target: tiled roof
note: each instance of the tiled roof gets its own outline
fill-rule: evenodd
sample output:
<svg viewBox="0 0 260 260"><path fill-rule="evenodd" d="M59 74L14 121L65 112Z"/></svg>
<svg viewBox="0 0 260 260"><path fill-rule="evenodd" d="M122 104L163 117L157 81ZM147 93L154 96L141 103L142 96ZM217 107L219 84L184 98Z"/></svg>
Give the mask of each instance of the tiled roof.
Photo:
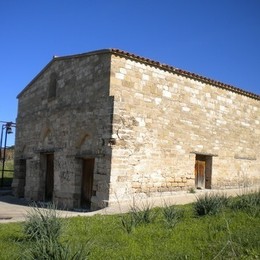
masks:
<svg viewBox="0 0 260 260"><path fill-rule="evenodd" d="M224 89L258 100L260 100L260 95L235 87L231 85L220 82L194 73L190 72L165 64L146 58L124 51L117 49L111 48L113 49L103 49L80 54L57 57L59 56L53 56L53 58L41 71L27 86L18 96L18 99L22 93L55 61L76 58L94 55L109 53L119 56L134 60L152 66L183 76L209 84L213 85L220 88Z"/></svg>

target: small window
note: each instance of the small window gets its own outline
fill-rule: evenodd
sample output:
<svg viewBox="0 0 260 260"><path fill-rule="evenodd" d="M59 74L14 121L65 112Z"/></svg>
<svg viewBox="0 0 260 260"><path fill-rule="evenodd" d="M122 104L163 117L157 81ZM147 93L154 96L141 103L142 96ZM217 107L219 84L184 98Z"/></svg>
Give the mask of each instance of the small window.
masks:
<svg viewBox="0 0 260 260"><path fill-rule="evenodd" d="M51 74L49 86L48 99L52 99L56 98L56 94L57 82L57 77L56 73L52 73L54 74Z"/></svg>

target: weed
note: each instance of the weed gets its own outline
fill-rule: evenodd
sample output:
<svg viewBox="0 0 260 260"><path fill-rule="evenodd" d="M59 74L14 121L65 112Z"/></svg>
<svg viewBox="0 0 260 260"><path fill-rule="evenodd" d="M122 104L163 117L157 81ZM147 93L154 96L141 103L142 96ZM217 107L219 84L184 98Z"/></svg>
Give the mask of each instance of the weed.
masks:
<svg viewBox="0 0 260 260"><path fill-rule="evenodd" d="M32 240L31 247L22 254L21 259L40 259L65 260L69 259L73 260L77 260L86 259L86 254L83 248L78 249L74 253L69 244L65 244L65 245L60 242L60 238L62 231L62 221L59 217L56 208L56 207L53 203L48 204L46 209L40 208L35 204L33 206L30 212L28 212L27 220L24 225L24 231L30 242Z"/></svg>
<svg viewBox="0 0 260 260"><path fill-rule="evenodd" d="M121 216L121 223L122 227L127 233L131 233L136 226L143 224L148 224L154 221L155 217L156 219L157 212L154 210L152 208L149 204L143 204L142 207L139 207L134 204L130 209L130 212Z"/></svg>
<svg viewBox="0 0 260 260"><path fill-rule="evenodd" d="M24 224L24 231L28 238L34 240L38 240L47 238L53 240L58 239L61 233L61 226L62 228L61 220L58 215L57 212L56 207L54 204L50 203L51 204L48 204L46 209L41 208L36 205L37 204L32 204L31 210L28 213L26 222Z"/></svg>
<svg viewBox="0 0 260 260"><path fill-rule="evenodd" d="M80 248L74 252L69 245L70 244L64 245L59 242L59 241L46 238L39 240L35 240L33 244L29 250L28 250L23 254L21 259L29 260L34 259L38 259L65 260L81 260L86 259L86 255L87 255L82 246L81 248Z"/></svg>
<svg viewBox="0 0 260 260"><path fill-rule="evenodd" d="M194 204L194 208L195 214L199 216L208 215L214 215L220 212L221 209L226 205L227 205L228 200L226 196L223 194L224 195L218 194L211 194L207 193L203 196L199 197L197 197L197 201Z"/></svg>
<svg viewBox="0 0 260 260"><path fill-rule="evenodd" d="M122 227L129 235L132 232L136 225L135 221L134 220L134 219L131 214L125 214L121 216L121 221Z"/></svg>
<svg viewBox="0 0 260 260"><path fill-rule="evenodd" d="M245 210L249 215L254 216L260 216L260 190L258 191L253 193L242 195L240 195L236 197L231 199L229 205L231 209L236 210Z"/></svg>
<svg viewBox="0 0 260 260"><path fill-rule="evenodd" d="M188 189L188 193L192 193L192 194L196 193L196 190L192 187Z"/></svg>
<svg viewBox="0 0 260 260"><path fill-rule="evenodd" d="M142 207L139 207L135 205L131 207L130 214L132 218L135 225L142 224L147 224L153 222L153 221L156 217L157 214L155 210L152 210L152 206L148 204L143 204Z"/></svg>
<svg viewBox="0 0 260 260"><path fill-rule="evenodd" d="M162 209L162 211L165 223L166 223L167 227L171 228L175 227L175 226L180 220L183 216L183 210L174 206L165 205Z"/></svg>

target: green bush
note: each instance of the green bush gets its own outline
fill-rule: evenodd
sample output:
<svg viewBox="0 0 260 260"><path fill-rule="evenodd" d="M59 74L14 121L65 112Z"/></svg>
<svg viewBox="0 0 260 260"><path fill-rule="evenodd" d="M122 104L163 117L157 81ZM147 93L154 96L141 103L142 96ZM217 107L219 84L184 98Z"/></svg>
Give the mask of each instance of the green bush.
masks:
<svg viewBox="0 0 260 260"><path fill-rule="evenodd" d="M78 249L75 253L68 244L64 245L57 240L54 240L46 238L39 240L35 240L31 247L25 252L21 258L21 259L28 260L35 260L33 259L42 260L81 260L86 259L87 254L84 252L83 248Z"/></svg>
<svg viewBox="0 0 260 260"><path fill-rule="evenodd" d="M207 193L203 196L197 197L197 199L195 203L194 204L194 208L195 214L199 216L210 215L214 215L220 212L223 207L227 205L228 201L228 198L223 194L213 194Z"/></svg>
<svg viewBox="0 0 260 260"><path fill-rule="evenodd" d="M162 208L162 211L165 223L166 223L167 227L172 228L178 223L183 216L183 210L173 205L172 206L166 205Z"/></svg>
<svg viewBox="0 0 260 260"><path fill-rule="evenodd" d="M152 209L151 205L147 204L144 204L140 207L139 207L135 205L130 208L130 212L121 216L121 223L123 230L124 230L128 233L131 233L136 226L143 224L147 224L151 223L155 220L157 213L155 209Z"/></svg>
<svg viewBox="0 0 260 260"><path fill-rule="evenodd" d="M60 237L62 225L61 220L58 215L57 212L55 205L51 203L48 203L46 209L41 205L39 205L43 207L39 207L35 204L31 204L33 205L28 213L26 221L24 224L24 231L28 238L34 240L38 240L47 238L51 240L56 240Z"/></svg>
<svg viewBox="0 0 260 260"><path fill-rule="evenodd" d="M230 199L229 206L231 209L236 210L243 210L247 212L249 214L255 216L260 216L260 189L259 191L252 193L248 194L240 195L234 198Z"/></svg>
<svg viewBox="0 0 260 260"><path fill-rule="evenodd" d="M35 259L44 260L67 260L69 259L74 260L78 260L85 259L89 252L86 253L83 248L77 249L75 253L68 244L62 244L60 240L61 235L63 230L62 221L57 212L56 206L51 203L47 205L47 208L39 208L35 203L28 214L26 222L24 224L24 231L27 238L32 242L30 247L24 253L21 257L21 259L26 259L31 260Z"/></svg>
<svg viewBox="0 0 260 260"><path fill-rule="evenodd" d="M153 222L156 217L157 214L155 210L153 210L151 205L149 204L144 204L140 207L136 206L132 206L130 212L131 218L132 218L135 225L142 224L147 224Z"/></svg>
<svg viewBox="0 0 260 260"><path fill-rule="evenodd" d="M121 223L123 230L125 230L128 234L131 233L136 226L137 223L135 223L135 219L133 218L131 214L125 214L121 216Z"/></svg>

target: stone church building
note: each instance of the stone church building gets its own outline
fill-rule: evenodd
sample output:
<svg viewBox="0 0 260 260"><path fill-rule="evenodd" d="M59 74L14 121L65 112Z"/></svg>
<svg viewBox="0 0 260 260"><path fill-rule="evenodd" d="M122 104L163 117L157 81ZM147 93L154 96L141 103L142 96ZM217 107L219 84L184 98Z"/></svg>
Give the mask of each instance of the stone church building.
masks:
<svg viewBox="0 0 260 260"><path fill-rule="evenodd" d="M94 209L105 207L114 203L132 201L135 196L144 198L170 195L176 191L193 189L223 189L239 187L249 187L260 184L260 96L226 84L129 53L115 49L106 49L72 56L54 57L18 96L18 109L15 154L15 174L13 182L13 191L16 196L38 201L53 201L62 207L70 209L90 207Z"/></svg>

